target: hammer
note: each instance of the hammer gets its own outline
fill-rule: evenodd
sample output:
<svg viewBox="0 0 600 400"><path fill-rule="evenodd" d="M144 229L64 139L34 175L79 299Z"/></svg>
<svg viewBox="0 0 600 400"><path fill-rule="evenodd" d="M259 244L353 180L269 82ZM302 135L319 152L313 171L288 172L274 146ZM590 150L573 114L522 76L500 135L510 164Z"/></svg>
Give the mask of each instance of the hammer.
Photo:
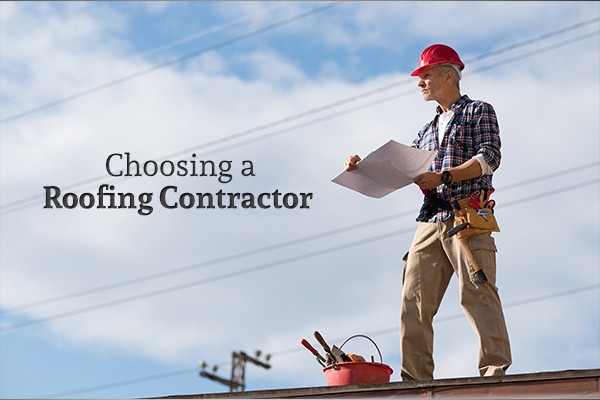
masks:
<svg viewBox="0 0 600 400"><path fill-rule="evenodd" d="M467 239L459 234L457 235L462 246L474 270L478 283L483 284L487 282L487 278L485 274L477 262L467 241Z"/></svg>
<svg viewBox="0 0 600 400"><path fill-rule="evenodd" d="M468 258L473 268L478 283L483 284L487 282L487 278L485 274L478 264L464 235L468 231L472 230L475 228L470 228L468 223L465 222L458 225L448 231L447 235L450 237L456 235ZM451 202L454 209L462 215L464 215L457 201L453 197Z"/></svg>

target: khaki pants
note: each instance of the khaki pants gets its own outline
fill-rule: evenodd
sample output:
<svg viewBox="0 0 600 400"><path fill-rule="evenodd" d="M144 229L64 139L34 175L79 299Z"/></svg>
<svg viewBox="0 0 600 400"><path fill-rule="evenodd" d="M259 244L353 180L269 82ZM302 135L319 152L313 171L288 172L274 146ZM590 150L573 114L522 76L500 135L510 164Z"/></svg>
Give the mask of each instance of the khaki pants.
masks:
<svg viewBox="0 0 600 400"><path fill-rule="evenodd" d="M447 237L447 231L453 227L453 218L447 221L432 223L419 223L413 242L409 251L404 270L400 327L402 362L402 376L404 380L433 380L434 363L433 358L433 331L432 322L453 274L458 275L460 303L468 320L480 339L479 370L481 376L503 375L511 363L511 354L508 334L496 284L495 242L489 233L469 238L468 241L477 261L488 278L488 282L484 284L476 284L472 269L457 237Z"/></svg>

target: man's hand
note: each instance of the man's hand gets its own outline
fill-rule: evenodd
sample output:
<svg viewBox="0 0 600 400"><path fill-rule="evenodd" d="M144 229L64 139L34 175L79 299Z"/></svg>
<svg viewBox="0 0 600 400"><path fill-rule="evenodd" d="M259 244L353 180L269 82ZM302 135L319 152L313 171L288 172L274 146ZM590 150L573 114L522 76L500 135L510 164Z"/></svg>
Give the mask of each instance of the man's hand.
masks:
<svg viewBox="0 0 600 400"><path fill-rule="evenodd" d="M431 172L426 172L414 178L414 183L415 183L424 189L432 189L442 184L441 173Z"/></svg>
<svg viewBox="0 0 600 400"><path fill-rule="evenodd" d="M346 160L345 165L345 170L348 171L352 171L357 169L358 164L361 160L360 156L356 155L352 155Z"/></svg>

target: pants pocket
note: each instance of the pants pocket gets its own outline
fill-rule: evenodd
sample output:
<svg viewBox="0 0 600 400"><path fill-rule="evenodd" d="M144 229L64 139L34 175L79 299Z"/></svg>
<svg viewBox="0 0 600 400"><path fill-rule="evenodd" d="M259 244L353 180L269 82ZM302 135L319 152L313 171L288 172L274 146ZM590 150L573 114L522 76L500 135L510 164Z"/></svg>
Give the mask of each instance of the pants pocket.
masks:
<svg viewBox="0 0 600 400"><path fill-rule="evenodd" d="M489 233L486 234L474 236L467 239L473 255L479 266L483 271L490 282L495 285L496 279L496 257L497 249L494 238Z"/></svg>

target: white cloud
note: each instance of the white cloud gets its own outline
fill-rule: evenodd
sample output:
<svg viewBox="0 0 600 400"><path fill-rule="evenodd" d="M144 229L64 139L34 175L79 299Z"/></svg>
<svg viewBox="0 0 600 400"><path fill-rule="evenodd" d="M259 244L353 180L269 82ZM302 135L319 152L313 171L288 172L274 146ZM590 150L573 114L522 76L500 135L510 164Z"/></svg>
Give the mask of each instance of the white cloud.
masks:
<svg viewBox="0 0 600 400"><path fill-rule="evenodd" d="M4 103L3 116L5 117L19 110L31 108L66 96L131 72L118 66L123 63L115 56L123 50L123 44L112 38L115 33L122 31L123 19L118 14L102 8L94 8L93 14L88 6L76 3L71 7L66 7L57 14L48 3L18 5L7 3L2 10L13 16L3 22L2 37L3 69L10 73L10 80L5 73L2 77L3 95L12 100ZM43 86L35 85L41 81L45 82ZM114 61L114 64L107 64L107 60ZM139 66L133 66L137 70Z"/></svg>
<svg viewBox="0 0 600 400"><path fill-rule="evenodd" d="M256 52L243 57L240 62L249 64L255 73L252 80L257 80L271 84L283 83L290 82L296 84L302 84L306 75L302 72L297 66L291 65L289 61L282 58L272 51L266 52Z"/></svg>

